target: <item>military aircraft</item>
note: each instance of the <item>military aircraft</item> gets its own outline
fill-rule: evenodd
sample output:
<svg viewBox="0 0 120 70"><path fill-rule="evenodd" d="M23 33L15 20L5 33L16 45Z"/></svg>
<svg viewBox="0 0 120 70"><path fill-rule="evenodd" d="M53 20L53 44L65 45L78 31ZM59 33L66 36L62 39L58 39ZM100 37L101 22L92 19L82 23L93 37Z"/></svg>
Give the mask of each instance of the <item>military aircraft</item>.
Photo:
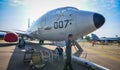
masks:
<svg viewBox="0 0 120 70"><path fill-rule="evenodd" d="M120 37L103 37L99 38L96 34L91 34L92 40L94 41L98 41L105 44L108 44L108 42L120 42Z"/></svg>
<svg viewBox="0 0 120 70"><path fill-rule="evenodd" d="M8 42L15 42L17 41L19 37L18 35L23 36L25 36L33 39L37 39L41 42L39 43L43 43L44 40L55 41L63 41L67 40L68 36L71 35L73 36L75 40L76 40L81 37L83 37L83 36L88 34L96 30L102 26L104 24L105 20L104 16L103 16L100 14L99 13L86 11L80 10L74 7L70 7L66 6L68 7L63 7L55 9L52 10L48 12L39 18L29 27L27 31L18 32L14 32L10 31L0 30L2 32L7 32L5 36L4 35L4 40ZM79 44L75 42L77 46ZM75 59L79 61L81 60ZM19 31L21 31L20 29ZM71 52L70 50L69 52Z"/></svg>
<svg viewBox="0 0 120 70"><path fill-rule="evenodd" d="M15 32L0 30L2 32L7 32L5 36L4 35L4 40L8 42L14 42L18 40L18 35L25 36L32 38L37 39L41 41L45 40L54 41L61 41L66 40L68 35L71 34L75 37L73 38L76 39L92 32L99 28L104 24L105 20L105 19L102 15L95 12L83 11L78 9L74 7L60 7L62 8L58 8L50 11L45 14L39 18L29 27L27 31L21 33L19 32Z"/></svg>

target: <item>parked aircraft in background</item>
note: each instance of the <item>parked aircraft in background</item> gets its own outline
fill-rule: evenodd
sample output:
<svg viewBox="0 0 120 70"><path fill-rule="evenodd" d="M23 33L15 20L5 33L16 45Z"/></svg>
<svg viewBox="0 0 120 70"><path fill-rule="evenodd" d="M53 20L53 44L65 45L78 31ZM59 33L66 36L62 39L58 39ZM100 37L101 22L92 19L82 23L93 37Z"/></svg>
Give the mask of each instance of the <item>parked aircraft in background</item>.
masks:
<svg viewBox="0 0 120 70"><path fill-rule="evenodd" d="M3 33L0 33L0 40L3 40L5 35L7 34Z"/></svg>
<svg viewBox="0 0 120 70"><path fill-rule="evenodd" d="M92 32L99 28L104 24L105 20L105 18L100 14L94 12L84 11L78 9L73 7L61 7L63 8L58 8L50 11L45 14L33 23L34 24L30 26L26 32L18 33L17 31L17 33L9 31L0 30L2 32L7 32L4 38L5 41L10 42L14 42L18 40L18 35L25 36L32 38L37 39L41 41L45 40L56 41L61 41L66 40L69 34L72 34L74 37L76 39Z"/></svg>
<svg viewBox="0 0 120 70"><path fill-rule="evenodd" d="M115 42L120 43L120 37L104 37L100 38L95 34L91 34L93 42L94 41L98 41L104 44L108 44L108 42Z"/></svg>

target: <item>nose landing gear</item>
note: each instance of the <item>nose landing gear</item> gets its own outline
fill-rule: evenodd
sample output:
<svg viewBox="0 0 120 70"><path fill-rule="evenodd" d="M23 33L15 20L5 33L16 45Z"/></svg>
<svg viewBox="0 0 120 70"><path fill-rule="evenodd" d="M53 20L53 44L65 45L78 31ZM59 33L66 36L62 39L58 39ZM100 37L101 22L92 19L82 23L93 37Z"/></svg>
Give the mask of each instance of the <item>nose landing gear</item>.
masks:
<svg viewBox="0 0 120 70"><path fill-rule="evenodd" d="M39 44L44 44L44 40L39 40Z"/></svg>
<svg viewBox="0 0 120 70"><path fill-rule="evenodd" d="M63 53L63 49L60 47L58 47L54 50L57 51L59 55L62 55Z"/></svg>

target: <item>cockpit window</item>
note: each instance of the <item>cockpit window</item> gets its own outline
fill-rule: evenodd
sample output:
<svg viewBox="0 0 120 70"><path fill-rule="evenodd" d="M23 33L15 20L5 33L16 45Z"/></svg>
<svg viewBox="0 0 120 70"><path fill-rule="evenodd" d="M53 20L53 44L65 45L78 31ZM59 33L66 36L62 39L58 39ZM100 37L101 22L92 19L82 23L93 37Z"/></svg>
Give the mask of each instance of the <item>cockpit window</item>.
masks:
<svg viewBox="0 0 120 70"><path fill-rule="evenodd" d="M47 13L50 14L48 13L54 14L55 12L53 11L56 11L57 14L62 13L69 10L79 10L77 8L71 7L65 7L61 8L58 8Z"/></svg>
<svg viewBox="0 0 120 70"><path fill-rule="evenodd" d="M62 13L66 11L65 9L60 9L56 11L56 14L58 14Z"/></svg>
<svg viewBox="0 0 120 70"><path fill-rule="evenodd" d="M59 10L57 10L56 13L57 14L61 13L61 11Z"/></svg>
<svg viewBox="0 0 120 70"><path fill-rule="evenodd" d="M71 7L66 7L67 10L79 10L77 8Z"/></svg>
<svg viewBox="0 0 120 70"><path fill-rule="evenodd" d="M62 13L66 11L67 10L63 9L61 11Z"/></svg>

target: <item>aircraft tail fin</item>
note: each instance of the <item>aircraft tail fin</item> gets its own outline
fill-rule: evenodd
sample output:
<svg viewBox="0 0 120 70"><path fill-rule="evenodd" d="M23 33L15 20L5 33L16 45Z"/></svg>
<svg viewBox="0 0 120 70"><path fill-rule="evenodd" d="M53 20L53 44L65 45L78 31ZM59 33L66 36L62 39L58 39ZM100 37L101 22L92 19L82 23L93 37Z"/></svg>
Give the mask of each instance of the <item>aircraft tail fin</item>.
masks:
<svg viewBox="0 0 120 70"><path fill-rule="evenodd" d="M30 18L28 18L28 29L30 26Z"/></svg>
<svg viewBox="0 0 120 70"><path fill-rule="evenodd" d="M94 41L99 40L99 37L95 34L91 34L92 38L92 40L96 40Z"/></svg>
<svg viewBox="0 0 120 70"><path fill-rule="evenodd" d="M0 38L4 38L5 34L4 32L4 34L0 33Z"/></svg>

